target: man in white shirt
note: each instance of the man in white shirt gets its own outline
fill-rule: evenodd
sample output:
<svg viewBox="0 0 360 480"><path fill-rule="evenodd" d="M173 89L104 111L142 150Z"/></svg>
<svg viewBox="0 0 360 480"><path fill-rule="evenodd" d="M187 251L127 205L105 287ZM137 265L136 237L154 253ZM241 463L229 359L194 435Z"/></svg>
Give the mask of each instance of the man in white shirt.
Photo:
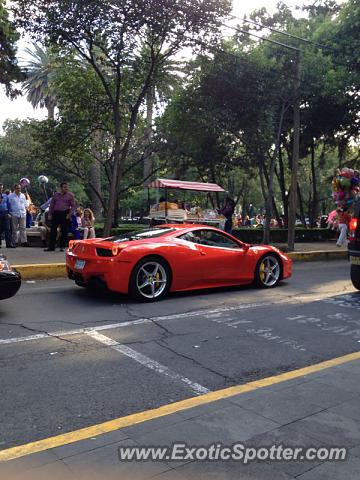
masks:
<svg viewBox="0 0 360 480"><path fill-rule="evenodd" d="M25 196L21 191L21 187L18 183L14 187L14 191L8 196L9 204L9 210L11 217L12 231L12 235L13 245L17 246L19 235L20 237L20 242L22 246L28 246L26 231L26 211L28 206L28 202Z"/></svg>

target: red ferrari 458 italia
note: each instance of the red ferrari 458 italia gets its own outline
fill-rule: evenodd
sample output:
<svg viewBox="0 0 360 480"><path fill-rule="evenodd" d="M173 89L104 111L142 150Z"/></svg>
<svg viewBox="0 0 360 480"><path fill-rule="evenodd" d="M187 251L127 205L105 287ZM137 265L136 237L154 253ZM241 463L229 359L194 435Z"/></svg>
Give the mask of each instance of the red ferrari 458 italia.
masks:
<svg viewBox="0 0 360 480"><path fill-rule="evenodd" d="M268 288L276 286L281 280L291 276L293 262L282 251L270 246L251 246L216 228L203 225L193 225L175 224L145 229L139 232L129 233L104 239L90 239L70 242L67 254L67 274L77 285L87 287L101 285L112 291L131 295L140 301L153 301L161 299L169 292L211 288L255 283L259 287Z"/></svg>

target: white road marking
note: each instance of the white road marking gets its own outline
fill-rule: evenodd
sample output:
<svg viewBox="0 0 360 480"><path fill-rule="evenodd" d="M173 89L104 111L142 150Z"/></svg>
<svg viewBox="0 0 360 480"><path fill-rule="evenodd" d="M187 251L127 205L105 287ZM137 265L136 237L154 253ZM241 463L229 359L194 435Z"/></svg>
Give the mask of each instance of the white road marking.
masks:
<svg viewBox="0 0 360 480"><path fill-rule="evenodd" d="M280 344L286 345L290 347L295 350L302 351L307 351L304 345L298 343L296 340L292 339L284 338L278 335L274 335L274 328L264 328L262 329L246 329L246 333L257 336L263 338L268 341L273 341Z"/></svg>
<svg viewBox="0 0 360 480"><path fill-rule="evenodd" d="M191 380L171 370L167 367L161 364L125 345L121 344L106 336L97 332L92 332L87 335L104 345L108 346L126 356L134 360L144 366L158 373L166 376L174 380L179 381L185 384L197 395L205 394L210 392L210 390Z"/></svg>
<svg viewBox="0 0 360 480"><path fill-rule="evenodd" d="M182 318L204 316L219 313L225 313L231 311L237 311L272 305L270 302L253 303L227 307L220 307L215 309L194 311L183 313L147 318L142 318L135 320L104 325L93 327L88 327L76 329L46 333L42 333L23 337L14 337L6 339L0 339L0 345L5 345L52 338L60 337L60 338L68 336L85 334L137 325L148 324L156 322L180 319Z"/></svg>
<svg viewBox="0 0 360 480"><path fill-rule="evenodd" d="M360 298L358 294L356 293L352 293L354 294L346 294L324 299L321 300L325 302L325 303L329 303L338 306L346 308L348 308L360 310Z"/></svg>
<svg viewBox="0 0 360 480"><path fill-rule="evenodd" d="M353 328L356 327L360 327L360 320L354 320L347 314L339 312L341 313L338 313L326 315L326 319L336 320L343 322L339 325L331 325L326 321L319 317L312 316L300 315L292 317L286 317L287 320L300 324L312 325L323 331L344 336L350 336L356 340L360 337L360 328ZM342 304L338 305L336 305L342 307Z"/></svg>

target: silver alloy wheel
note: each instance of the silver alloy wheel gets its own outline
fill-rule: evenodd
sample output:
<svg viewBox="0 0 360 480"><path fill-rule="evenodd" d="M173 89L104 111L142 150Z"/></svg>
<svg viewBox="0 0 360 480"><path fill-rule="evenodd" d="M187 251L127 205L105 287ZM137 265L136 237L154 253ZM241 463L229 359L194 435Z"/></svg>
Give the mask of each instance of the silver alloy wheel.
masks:
<svg viewBox="0 0 360 480"><path fill-rule="evenodd" d="M143 297L150 299L154 299L160 296L164 291L167 285L168 279L166 271L164 267L158 262L154 261L150 261L141 266L136 276L136 285L139 292Z"/></svg>
<svg viewBox="0 0 360 480"><path fill-rule="evenodd" d="M279 262L277 258L273 256L267 256L262 259L260 266L259 273L260 279L264 286L271 287L275 285L278 281L280 277L280 266Z"/></svg>

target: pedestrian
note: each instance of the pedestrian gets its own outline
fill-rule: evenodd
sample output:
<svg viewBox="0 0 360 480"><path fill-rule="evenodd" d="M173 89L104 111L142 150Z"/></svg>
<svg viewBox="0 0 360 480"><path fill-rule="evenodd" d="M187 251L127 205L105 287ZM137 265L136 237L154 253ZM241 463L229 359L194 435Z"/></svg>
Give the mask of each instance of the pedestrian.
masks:
<svg viewBox="0 0 360 480"><path fill-rule="evenodd" d="M17 246L20 238L21 246L29 247L27 239L26 230L26 217L28 205L28 202L25 196L21 191L21 187L20 184L15 184L13 189L14 191L8 196L9 204L9 210L11 217L12 239L12 245Z"/></svg>
<svg viewBox="0 0 360 480"><path fill-rule="evenodd" d="M58 227L60 226L61 230L61 235L59 245L61 251L63 251L66 246L69 228L71 214L75 212L75 199L73 194L69 191L67 182L62 182L60 185L60 192L55 192L50 203L48 219L51 221L51 227L49 245L45 251L55 251Z"/></svg>
<svg viewBox="0 0 360 480"><path fill-rule="evenodd" d="M95 218L93 213L91 209L87 208L85 210L84 208L84 213L82 219L83 235L83 239L91 238L95 238Z"/></svg>
<svg viewBox="0 0 360 480"><path fill-rule="evenodd" d="M71 214L70 225L70 232L73 236L75 240L80 240L81 238L81 234L83 229L82 227L83 209L80 207L78 207L75 214Z"/></svg>
<svg viewBox="0 0 360 480"><path fill-rule="evenodd" d="M3 235L4 236L7 249L8 248L14 248L14 245L12 243L11 231L10 222L10 207L8 197L4 192L4 188L3 184L0 184L0 247Z"/></svg>
<svg viewBox="0 0 360 480"><path fill-rule="evenodd" d="M235 203L228 195L225 200L225 204L223 208L218 210L218 213L223 215L226 219L224 230L228 233L232 234L232 226L233 226L232 222L232 218L234 213L235 207Z"/></svg>
<svg viewBox="0 0 360 480"><path fill-rule="evenodd" d="M34 205L30 196L26 190L25 194L28 204L26 220L26 228L31 228L33 223L33 215L36 215L37 213L37 209L35 205Z"/></svg>
<svg viewBox="0 0 360 480"><path fill-rule="evenodd" d="M40 234L40 237L42 242L42 246L46 248L48 236L50 232L50 228L48 219L48 215L49 207L48 207L44 210L40 210L40 211L36 217L35 223L35 227L32 228L36 229Z"/></svg>
<svg viewBox="0 0 360 480"><path fill-rule="evenodd" d="M346 208L339 208L338 210L337 208L338 216L338 227L340 232L340 236L339 237L336 245L340 247L346 245L347 241L347 236L348 226L350 222L351 218Z"/></svg>

